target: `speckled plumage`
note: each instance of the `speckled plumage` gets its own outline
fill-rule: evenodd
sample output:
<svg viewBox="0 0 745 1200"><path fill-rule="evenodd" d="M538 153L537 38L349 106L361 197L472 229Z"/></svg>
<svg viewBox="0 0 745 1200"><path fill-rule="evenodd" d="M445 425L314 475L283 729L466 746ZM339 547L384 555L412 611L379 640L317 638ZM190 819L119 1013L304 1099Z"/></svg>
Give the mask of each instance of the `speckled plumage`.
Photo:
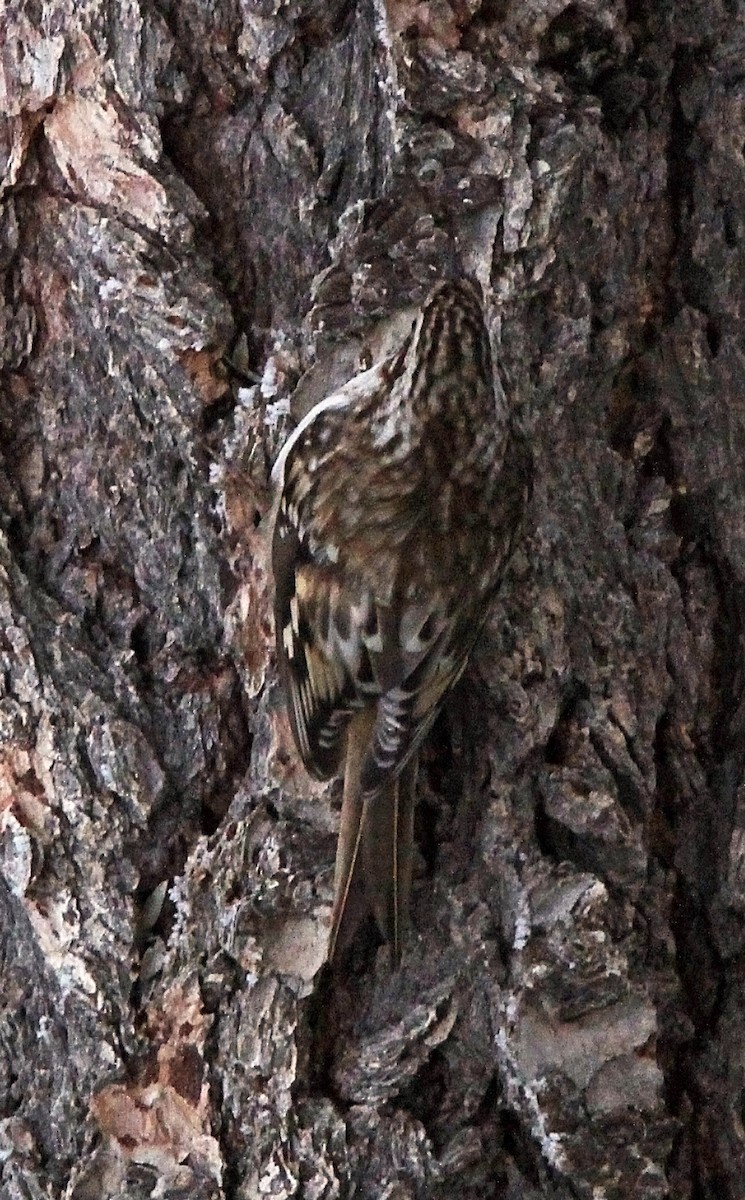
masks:
<svg viewBox="0 0 745 1200"><path fill-rule="evenodd" d="M321 780L333 776L345 757L345 785L329 957L349 941L364 909L372 909L397 963L409 889L417 751L446 695L463 670L512 547L526 503L530 472L527 452L510 427L508 412L495 398L491 357L478 283L465 279L437 284L426 301L408 339L395 355L358 377L312 410L287 442L272 472L279 497L272 544L278 660L296 743L308 771Z"/></svg>

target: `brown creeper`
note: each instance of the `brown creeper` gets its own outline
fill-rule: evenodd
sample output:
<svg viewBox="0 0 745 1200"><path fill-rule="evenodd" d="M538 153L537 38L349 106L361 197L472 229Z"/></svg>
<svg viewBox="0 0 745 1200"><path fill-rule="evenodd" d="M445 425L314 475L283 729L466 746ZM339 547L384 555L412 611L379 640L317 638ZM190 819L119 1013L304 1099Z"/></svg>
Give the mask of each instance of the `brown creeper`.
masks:
<svg viewBox="0 0 745 1200"><path fill-rule="evenodd" d="M345 759L344 788L328 959L349 943L361 918L371 909L398 965L411 880L414 798L418 751L448 692L462 673L516 538L530 488L530 459L522 441L512 431L501 388L495 393L491 354L478 283L467 279L435 285L401 349L314 407L289 438L272 471L278 498L272 545L278 663L295 740L306 769L319 780L332 777Z"/></svg>

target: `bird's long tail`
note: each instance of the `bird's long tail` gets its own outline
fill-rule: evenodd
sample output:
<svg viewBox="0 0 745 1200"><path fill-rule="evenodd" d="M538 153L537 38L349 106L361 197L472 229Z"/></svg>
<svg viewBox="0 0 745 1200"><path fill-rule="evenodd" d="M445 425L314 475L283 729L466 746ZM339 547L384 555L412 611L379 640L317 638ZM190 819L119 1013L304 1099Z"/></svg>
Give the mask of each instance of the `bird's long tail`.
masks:
<svg viewBox="0 0 745 1200"><path fill-rule="evenodd" d="M399 775L371 798L361 799L360 776L364 756L370 744L374 713L364 712L353 717L348 730L342 811L336 859L335 893L327 958L331 963L350 943L366 913L372 912L383 936L389 944L394 969L399 963L407 918L412 869L414 808L418 755L414 756Z"/></svg>

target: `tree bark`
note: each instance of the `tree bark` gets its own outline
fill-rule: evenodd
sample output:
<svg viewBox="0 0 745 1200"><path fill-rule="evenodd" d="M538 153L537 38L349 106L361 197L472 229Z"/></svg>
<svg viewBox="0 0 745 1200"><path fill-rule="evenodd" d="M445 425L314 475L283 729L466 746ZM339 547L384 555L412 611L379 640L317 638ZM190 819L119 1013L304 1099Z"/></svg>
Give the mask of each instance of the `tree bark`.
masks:
<svg viewBox="0 0 745 1200"><path fill-rule="evenodd" d="M745 1195L743 949L745 863L745 348L741 315L745 259L745 4L740 0L661 0L653 5L554 0L204 0L8 2L0 16L0 667L0 1197L35 1197L424 1198L740 1200ZM274 672L265 533L269 466L294 419L399 336L434 280L462 266L484 283L503 381L537 464L525 535L471 666L432 734L421 771L411 935L400 971L391 975L371 925L359 938L343 973L323 970L340 787L311 784L294 758Z"/></svg>

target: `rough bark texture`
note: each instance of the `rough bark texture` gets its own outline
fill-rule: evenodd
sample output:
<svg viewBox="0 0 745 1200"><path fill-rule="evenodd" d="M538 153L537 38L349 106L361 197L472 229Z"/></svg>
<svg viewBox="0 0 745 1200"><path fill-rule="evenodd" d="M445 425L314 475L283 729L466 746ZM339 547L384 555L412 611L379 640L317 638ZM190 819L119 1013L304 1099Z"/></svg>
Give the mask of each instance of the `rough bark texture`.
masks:
<svg viewBox="0 0 745 1200"><path fill-rule="evenodd" d="M148 0L8 2L0 16L0 903L0 1197L39 1197L424 1198L740 1200L745 1193L745 1013L743 1007L745 883L745 350L741 317L745 260L745 4L740 0L578 0ZM438 276L461 260L486 282L505 380L538 465L526 535L473 665L435 729L422 774L412 938L401 971L390 977L371 928L337 977L320 970L329 912L338 790L310 784L292 756L273 669L263 526L269 464L294 415L369 358Z"/></svg>

